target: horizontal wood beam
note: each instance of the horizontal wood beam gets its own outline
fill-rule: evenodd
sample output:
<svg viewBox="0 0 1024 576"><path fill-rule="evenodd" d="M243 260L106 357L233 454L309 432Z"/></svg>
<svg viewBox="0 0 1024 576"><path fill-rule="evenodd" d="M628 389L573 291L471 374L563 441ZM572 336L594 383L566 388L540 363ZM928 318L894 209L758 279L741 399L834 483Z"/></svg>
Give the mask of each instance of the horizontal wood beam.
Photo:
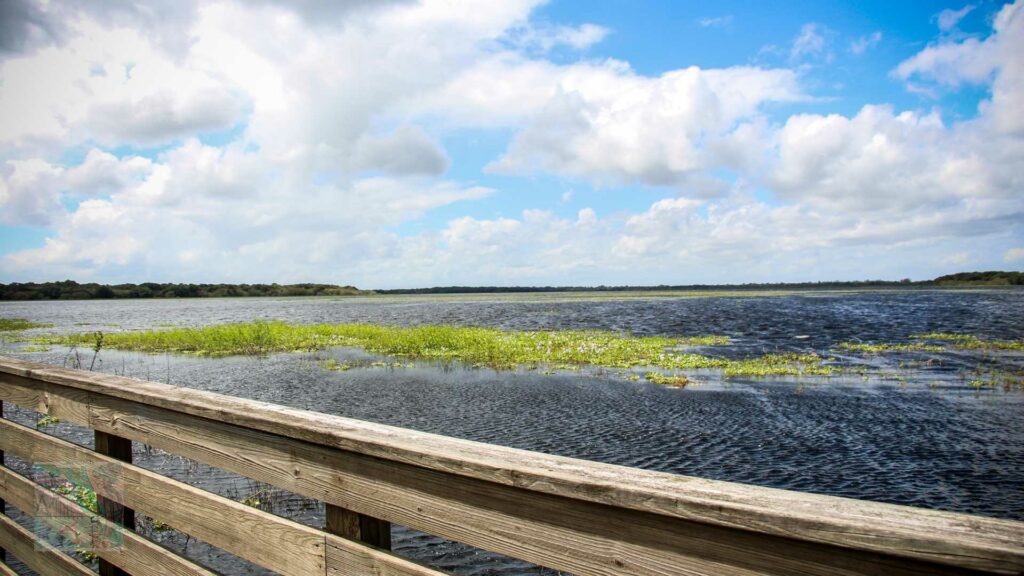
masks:
<svg viewBox="0 0 1024 576"><path fill-rule="evenodd" d="M143 442L363 514L412 527L536 563L581 574L774 573L961 573L970 570L1017 574L1024 568L1024 523L712 481L556 457L442 437L200 391L4 359L0 361L0 397L42 411L56 411L93 428Z"/></svg>
<svg viewBox="0 0 1024 576"><path fill-rule="evenodd" d="M20 525L9 517L0 515L0 542L7 551L38 574L50 576L96 576L93 571L44 540L39 539L36 534Z"/></svg>
<svg viewBox="0 0 1024 576"><path fill-rule="evenodd" d="M4 500L0 497L0 516L6 514L6 505ZM2 547L0 547L0 564L6 561L6 550ZM4 451L0 448L0 467L5 466ZM4 404L2 400L0 400L0 420L4 418L3 411Z"/></svg>
<svg viewBox="0 0 1024 576"><path fill-rule="evenodd" d="M100 516L6 468L0 468L0 489L9 502L23 512L33 517L39 526L44 526L59 533L62 538L94 553L99 557L136 576L216 576L216 574L131 531L125 530ZM51 574L43 570L40 574Z"/></svg>
<svg viewBox="0 0 1024 576"><path fill-rule="evenodd" d="M16 572L9 566L6 563L0 562L0 576L18 576Z"/></svg>
<svg viewBox="0 0 1024 576"><path fill-rule="evenodd" d="M324 532L166 477L156 473L83 448L77 445L12 422L0 422L0 445L21 458L55 470L88 471L93 489L99 494L122 503L221 549L286 576L301 576L326 573L328 537ZM418 576L442 574L375 549L349 541L336 542L332 539L330 545L345 552L332 555L336 570L343 574L347 568L337 565L343 557L354 567L372 565L395 575L405 574Z"/></svg>

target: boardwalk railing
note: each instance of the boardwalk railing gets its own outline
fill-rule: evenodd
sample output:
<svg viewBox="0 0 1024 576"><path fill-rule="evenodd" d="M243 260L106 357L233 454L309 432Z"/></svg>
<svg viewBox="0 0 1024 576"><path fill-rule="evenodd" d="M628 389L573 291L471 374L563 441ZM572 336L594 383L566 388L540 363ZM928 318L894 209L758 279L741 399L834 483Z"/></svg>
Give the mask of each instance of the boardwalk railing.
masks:
<svg viewBox="0 0 1024 576"><path fill-rule="evenodd" d="M573 574L627 575L670 574L1021 574L1024 570L1024 523L743 485L620 467L478 443L212 393L103 374L0 358L0 400L95 429L95 451L0 418L0 450L67 475L83 470L100 499L100 514L93 514L10 469L0 466L0 498L101 558L101 574L207 574L211 572L131 531L134 510L251 562L285 575L424 575L441 573L390 554L390 522ZM320 531L131 465L131 441L142 443L327 503L326 526ZM93 573L8 517L0 515L0 547L42 575Z"/></svg>

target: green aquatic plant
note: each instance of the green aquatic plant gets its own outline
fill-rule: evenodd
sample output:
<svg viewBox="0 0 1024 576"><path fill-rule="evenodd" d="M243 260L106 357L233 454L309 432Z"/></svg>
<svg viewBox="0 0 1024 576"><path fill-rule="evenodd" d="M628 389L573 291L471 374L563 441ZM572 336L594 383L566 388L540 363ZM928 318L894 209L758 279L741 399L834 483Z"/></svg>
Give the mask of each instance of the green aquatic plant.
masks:
<svg viewBox="0 0 1024 576"><path fill-rule="evenodd" d="M898 352L915 351L934 351L939 352L951 349L968 350L1024 351L1024 340L987 340L971 334L959 333L925 333L911 335L910 339L946 343L948 347L922 343L898 344L884 343L880 344L840 343L837 347L845 350L878 353L894 351Z"/></svg>
<svg viewBox="0 0 1024 576"><path fill-rule="evenodd" d="M726 346L731 344L731 339L729 336L719 335L708 335L704 336L693 336L680 338L679 346Z"/></svg>
<svg viewBox="0 0 1024 576"><path fill-rule="evenodd" d="M1024 370L1001 369L1000 368L991 367L987 369L976 368L973 372L961 372L960 377L970 386L978 388L1001 388L1006 391L1019 391L1024 390Z"/></svg>
<svg viewBox="0 0 1024 576"><path fill-rule="evenodd" d="M84 508L94 513L98 513L98 502L96 492L88 487L75 484L71 482L65 482L53 488L53 491L73 501Z"/></svg>
<svg viewBox="0 0 1024 576"><path fill-rule="evenodd" d="M10 353L34 353L49 352L51 348L44 346L26 346L21 348L15 349L8 351Z"/></svg>
<svg viewBox="0 0 1024 576"><path fill-rule="evenodd" d="M173 529L171 526L164 522L155 518L150 518L150 527L153 533L162 533L167 532Z"/></svg>
<svg viewBox="0 0 1024 576"><path fill-rule="evenodd" d="M842 342L834 346L838 349L855 352L873 353L875 354L889 352L941 352L947 349L942 346L919 343L898 344L894 343L870 343Z"/></svg>
<svg viewBox="0 0 1024 576"><path fill-rule="evenodd" d="M13 318L0 318L0 332L4 332L17 331L38 328L44 328L51 327L52 324L37 323L25 319Z"/></svg>
<svg viewBox="0 0 1024 576"><path fill-rule="evenodd" d="M261 355L273 352L312 351L335 346L353 346L384 355L437 360L450 360L501 368L537 365L593 365L624 368L659 364L675 354L666 351L670 348L725 341L722 336L710 340L705 336L691 338L637 337L601 331L504 331L488 328L441 326L401 327L362 324L320 325L297 325L274 321L258 321L248 323L177 329L110 333L104 334L102 346L126 350L189 353L214 356L235 355ZM40 340L69 346L95 345L96 337L90 334L72 334Z"/></svg>
<svg viewBox="0 0 1024 576"><path fill-rule="evenodd" d="M652 383L681 388L686 386L689 382L688 377L684 375L672 374L668 375L652 371L644 374L645 379Z"/></svg>
<svg viewBox="0 0 1024 576"><path fill-rule="evenodd" d="M955 333L925 333L923 334L915 334L910 336L911 339L916 339L942 341L963 341L978 340L977 336L969 334Z"/></svg>
<svg viewBox="0 0 1024 576"><path fill-rule="evenodd" d="M237 355L260 355L276 352L313 351L335 346L354 346L376 354L415 359L457 362L500 369L547 367L554 370L578 370L584 366L627 369L641 367L671 370L722 370L725 376L832 375L837 367L823 364L822 358L813 354L773 354L736 360L720 358L679 350L691 346L726 345L730 340L723 336L670 337L648 336L639 337L604 331L505 331L489 328L443 326L401 327L363 324L317 325L298 325L275 321L258 321L247 323L148 331L105 333L100 346L153 353L175 352L214 356ZM47 342L72 346L97 344L97 336L92 334L74 334L48 338ZM326 359L321 365L327 369L344 370L356 367L352 363ZM388 363L387 367L409 367L400 363Z"/></svg>
<svg viewBox="0 0 1024 576"><path fill-rule="evenodd" d="M732 362L723 368L723 375L730 376L759 377L788 375L793 376L830 376L839 371L839 367L824 364L822 358L815 354L783 353L785 354L771 354Z"/></svg>
<svg viewBox="0 0 1024 576"><path fill-rule="evenodd" d="M973 340L958 341L954 344L954 348L970 350L988 350L1011 351L1024 351L1024 340L986 340L977 339Z"/></svg>
<svg viewBox="0 0 1024 576"><path fill-rule="evenodd" d="M357 366L349 362L339 362L334 359L328 359L320 362L320 366L328 370L335 371L349 371Z"/></svg>
<svg viewBox="0 0 1024 576"><path fill-rule="evenodd" d="M320 366L328 370L335 371L346 371L357 368L378 368L397 369L412 368L416 366L412 363L378 361L368 362L339 362L334 359L328 359L320 362Z"/></svg>
<svg viewBox="0 0 1024 576"><path fill-rule="evenodd" d="M36 425L37 428L41 428L44 427L61 422L60 418L51 415L47 415L37 420Z"/></svg>

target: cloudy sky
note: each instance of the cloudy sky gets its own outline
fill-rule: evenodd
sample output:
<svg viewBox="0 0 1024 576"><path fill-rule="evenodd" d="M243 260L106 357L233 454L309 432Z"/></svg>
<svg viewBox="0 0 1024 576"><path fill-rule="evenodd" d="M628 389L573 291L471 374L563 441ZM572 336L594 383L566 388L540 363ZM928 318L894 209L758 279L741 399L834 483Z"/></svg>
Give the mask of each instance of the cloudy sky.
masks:
<svg viewBox="0 0 1024 576"><path fill-rule="evenodd" d="M1024 268L1024 2L934 2L724 2L406 1L265 0L133 2L129 0L5 0L0 3L0 281L328 282L378 288L443 285L668 284L929 277L962 270Z"/></svg>

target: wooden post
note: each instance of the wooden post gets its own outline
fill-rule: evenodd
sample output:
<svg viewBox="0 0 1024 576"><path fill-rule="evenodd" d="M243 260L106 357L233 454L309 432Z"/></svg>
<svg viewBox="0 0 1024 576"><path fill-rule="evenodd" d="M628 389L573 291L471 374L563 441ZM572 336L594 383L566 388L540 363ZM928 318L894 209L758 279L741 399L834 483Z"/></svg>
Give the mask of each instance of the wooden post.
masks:
<svg viewBox="0 0 1024 576"><path fill-rule="evenodd" d="M326 520L325 531L349 539L363 542L381 549L391 550L391 523L386 521L360 514L344 508L326 503Z"/></svg>
<svg viewBox="0 0 1024 576"><path fill-rule="evenodd" d="M5 501L0 497L0 515L6 515L6 508ZM6 563L6 550L0 547L0 563ZM0 450L0 467L5 466L4 455L3 450ZM0 419L4 418L3 411L3 402L4 401L0 400Z"/></svg>
<svg viewBox="0 0 1024 576"><path fill-rule="evenodd" d="M95 451L128 463L132 463L132 444L131 440L95 430L94 443ZM97 500L99 512L103 517L130 530L135 530L134 510L114 501L98 495ZM99 572L101 576L129 576L127 572L101 558L99 562Z"/></svg>

